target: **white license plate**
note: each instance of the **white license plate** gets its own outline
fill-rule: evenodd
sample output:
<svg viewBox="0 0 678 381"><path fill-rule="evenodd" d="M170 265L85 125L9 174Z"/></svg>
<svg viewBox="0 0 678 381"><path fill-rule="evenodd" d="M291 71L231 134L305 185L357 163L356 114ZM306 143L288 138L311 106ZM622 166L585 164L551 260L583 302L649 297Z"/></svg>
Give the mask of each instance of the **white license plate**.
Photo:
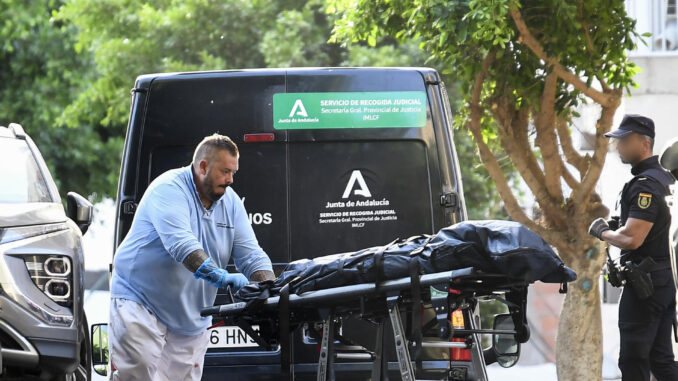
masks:
<svg viewBox="0 0 678 381"><path fill-rule="evenodd" d="M242 329L236 326L221 326L210 329L208 348L235 348L258 347L258 344ZM259 329L258 325L251 326L256 333Z"/></svg>

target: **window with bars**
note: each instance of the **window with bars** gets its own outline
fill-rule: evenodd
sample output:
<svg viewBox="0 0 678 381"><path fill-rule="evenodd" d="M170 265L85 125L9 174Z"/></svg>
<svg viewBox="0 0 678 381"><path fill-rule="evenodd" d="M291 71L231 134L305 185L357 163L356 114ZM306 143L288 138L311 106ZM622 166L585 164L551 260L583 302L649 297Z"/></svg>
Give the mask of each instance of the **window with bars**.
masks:
<svg viewBox="0 0 678 381"><path fill-rule="evenodd" d="M645 39L647 46L639 42L638 47L638 51L662 52L673 52L678 53L678 0L626 0L626 6L628 15L636 19L636 31L641 34L648 33L652 35Z"/></svg>

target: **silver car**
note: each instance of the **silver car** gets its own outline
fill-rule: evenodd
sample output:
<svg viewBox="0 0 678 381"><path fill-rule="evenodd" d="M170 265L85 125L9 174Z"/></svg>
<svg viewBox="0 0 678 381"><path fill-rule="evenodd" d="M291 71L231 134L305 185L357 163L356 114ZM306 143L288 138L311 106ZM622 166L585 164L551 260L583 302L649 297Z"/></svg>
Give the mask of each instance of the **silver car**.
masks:
<svg viewBox="0 0 678 381"><path fill-rule="evenodd" d="M9 128L0 126L0 380L90 380L91 359L88 326L83 308L84 264L83 260L82 235L91 223L93 207L86 199L74 192L68 192L66 210L46 165L36 146L20 125L10 123Z"/></svg>

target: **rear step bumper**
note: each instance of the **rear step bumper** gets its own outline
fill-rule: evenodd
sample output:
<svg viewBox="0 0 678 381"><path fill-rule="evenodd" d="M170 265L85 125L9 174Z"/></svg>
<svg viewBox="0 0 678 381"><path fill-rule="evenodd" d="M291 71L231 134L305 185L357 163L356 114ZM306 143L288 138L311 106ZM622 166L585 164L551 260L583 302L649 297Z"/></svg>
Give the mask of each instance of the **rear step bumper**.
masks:
<svg viewBox="0 0 678 381"><path fill-rule="evenodd" d="M247 380L274 380L279 381L282 377L279 364L253 365L248 365L244 360L242 365L235 365L232 361L228 361L232 365L204 365L202 381ZM370 378L373 363L365 361L360 362L338 362L334 363L334 369L338 380L366 380ZM318 368L318 363L300 363L292 365L295 376L295 380L316 380L316 375ZM450 369L450 365L449 361L423 361L422 365L425 371L438 372L446 375ZM399 371L398 362L392 361L388 363L389 373L392 373L394 379L398 379ZM468 369L468 376L471 376L471 369Z"/></svg>

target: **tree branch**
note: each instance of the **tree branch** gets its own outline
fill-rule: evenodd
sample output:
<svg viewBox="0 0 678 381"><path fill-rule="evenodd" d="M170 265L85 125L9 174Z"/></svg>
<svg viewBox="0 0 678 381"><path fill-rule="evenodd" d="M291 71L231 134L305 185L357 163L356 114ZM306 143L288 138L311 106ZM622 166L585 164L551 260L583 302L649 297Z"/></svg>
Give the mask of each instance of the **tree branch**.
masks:
<svg viewBox="0 0 678 381"><path fill-rule="evenodd" d="M579 154L574 147L567 123L565 120L559 119L556 122L556 130L563 152L568 163L575 167L578 171L580 175L580 179L584 175L588 167L587 158Z"/></svg>
<svg viewBox="0 0 678 381"><path fill-rule="evenodd" d="M493 114L498 123L498 131L502 138L501 142L504 149L509 155L509 159L515 152L534 152L533 148L530 143L528 134L528 130L530 119L529 109L524 107L516 110L513 99L509 96L503 95L493 105ZM522 176L526 182L531 184L531 189L534 194L547 194L546 190L544 186L545 182L544 174L534 154L530 155L520 156L524 159L521 164L514 162L514 165L520 166L530 170ZM504 91L504 94L510 94L512 91Z"/></svg>
<svg viewBox="0 0 678 381"><path fill-rule="evenodd" d="M616 107L603 107L596 126L596 142L593 155L589 163L588 169L582 179L580 187L573 191L572 198L575 204L576 213L580 215L584 213L587 207L587 202L600 176L609 144L609 139L603 135L610 131ZM621 90L618 89L613 92L618 95L617 102L621 96Z"/></svg>
<svg viewBox="0 0 678 381"><path fill-rule="evenodd" d="M561 162L561 171L562 177L571 189L573 190L579 187L580 185L579 181L577 181L573 175L568 169L565 165L565 164Z"/></svg>
<svg viewBox="0 0 678 381"><path fill-rule="evenodd" d="M614 96L604 92L599 91L589 86L576 75L563 66L555 59L547 55L542 46L538 41L531 33L518 9L512 6L510 12L515 24L519 32L519 42L524 44L549 66L552 66L554 71L559 77L579 91L592 99L604 107L609 107L615 105Z"/></svg>
<svg viewBox="0 0 678 381"><path fill-rule="evenodd" d="M562 190L560 176L560 172L562 163L555 133L555 107L556 93L558 82L558 77L553 71L546 76L544 84L544 88L542 92L539 112L535 114L534 121L537 133L535 144L539 147L541 151L545 177L545 185L550 197L559 204L562 202Z"/></svg>
<svg viewBox="0 0 678 381"><path fill-rule="evenodd" d="M594 45L590 33L590 28L589 24L585 19L583 13L583 0L578 0L578 14L580 23L581 23L584 34L586 41L586 45L590 56L594 54ZM596 77L605 93L611 90L609 86L606 82L601 76L597 75Z"/></svg>
<svg viewBox="0 0 678 381"><path fill-rule="evenodd" d="M561 202L557 201L549 193L546 184L545 177L535 157L534 152L527 138L527 126L529 122L529 114L526 108L516 111L517 117L502 118L502 107L497 107L495 111L495 117L499 122L499 133L501 146L506 152L523 179L534 195L550 225L557 228L562 228L565 224L566 216L560 207ZM511 103L509 109L515 108Z"/></svg>
<svg viewBox="0 0 678 381"><path fill-rule="evenodd" d="M470 119L467 124L478 147L480 156L483 163L486 167L490 176L494 182L498 192L504 202L506 210L514 220L521 223L530 229L536 232L552 244L563 244L562 237L554 231L549 230L537 224L528 217L519 205L511 190L498 162L494 154L483 140L481 120L484 110L481 105L481 98L484 80L490 65L494 59L494 53L490 53L484 58L481 71L476 75L471 95L470 104Z"/></svg>

